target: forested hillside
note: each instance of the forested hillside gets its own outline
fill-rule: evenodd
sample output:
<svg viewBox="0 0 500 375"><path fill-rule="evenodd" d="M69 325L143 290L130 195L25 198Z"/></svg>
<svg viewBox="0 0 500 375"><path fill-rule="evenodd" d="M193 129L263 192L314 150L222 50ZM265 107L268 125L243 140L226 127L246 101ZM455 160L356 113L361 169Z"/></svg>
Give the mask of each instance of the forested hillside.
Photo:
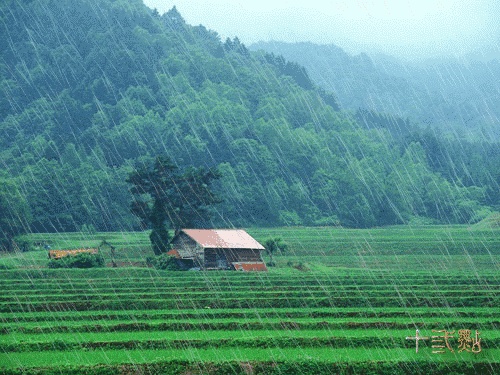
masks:
<svg viewBox="0 0 500 375"><path fill-rule="evenodd" d="M433 125L447 132L454 132L461 136L470 136L496 141L500 140L500 63L498 59L482 60L480 55L457 58L437 58L415 62L409 62L383 55L370 56L364 53L357 55L350 55L335 45L319 45L307 43L261 42L248 47L252 50L261 50L283 56L287 59L305 66L313 81L325 89L335 92L342 108L355 110L362 108L390 114L404 118L409 118L424 125Z"/></svg>
<svg viewBox="0 0 500 375"><path fill-rule="evenodd" d="M236 38L221 41L217 33L202 26L188 26L175 8L162 15L144 6L140 0L40 0L28 2L5 0L0 5L0 127L1 179L8 182L1 191L1 205L10 208L9 215L3 214L3 228L27 228L32 231L70 231L93 227L98 230L123 230L140 228L129 209L132 198L125 178L137 167L149 164L159 154L168 156L180 166L218 167L223 176L216 187L223 202L216 207L213 226L282 225L340 225L360 227L401 223L410 221L467 223L482 219L497 204L500 163L494 149L484 148L484 153L467 155L467 144L456 150L456 170L469 174L470 179L463 180L435 163L449 163L449 153L438 159L428 159L426 152L433 142L443 142L424 134L400 138L387 125L388 119L373 112L355 116L339 109L332 93L314 86L305 69L278 56L251 52ZM492 164L482 165L486 157Z"/></svg>

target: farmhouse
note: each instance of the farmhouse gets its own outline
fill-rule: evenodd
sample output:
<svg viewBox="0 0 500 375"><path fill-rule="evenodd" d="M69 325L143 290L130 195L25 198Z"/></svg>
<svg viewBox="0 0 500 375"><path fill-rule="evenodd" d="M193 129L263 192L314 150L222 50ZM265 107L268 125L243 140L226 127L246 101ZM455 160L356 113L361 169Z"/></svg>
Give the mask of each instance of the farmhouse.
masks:
<svg viewBox="0 0 500 375"><path fill-rule="evenodd" d="M191 261L194 265L206 270L215 269L232 269L244 271L268 271L262 259L261 252L266 249L247 233L243 230L213 229L182 229L172 240L172 249L169 253L180 259L187 261Z"/></svg>
<svg viewBox="0 0 500 375"><path fill-rule="evenodd" d="M97 254L98 253L98 249L94 248L90 249L85 249L63 250L50 250L48 253L49 259L59 259L68 256L74 256L83 253Z"/></svg>

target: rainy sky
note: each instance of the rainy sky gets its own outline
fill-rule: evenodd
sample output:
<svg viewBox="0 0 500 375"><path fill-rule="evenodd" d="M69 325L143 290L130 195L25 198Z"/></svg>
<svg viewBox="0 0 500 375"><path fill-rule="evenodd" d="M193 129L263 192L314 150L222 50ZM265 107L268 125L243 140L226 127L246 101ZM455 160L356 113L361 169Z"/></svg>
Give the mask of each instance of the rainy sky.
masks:
<svg viewBox="0 0 500 375"><path fill-rule="evenodd" d="M201 24L219 33L222 38L238 36L242 42L248 45L255 42L275 40L289 42L309 41L320 44L335 44L352 53L363 51L381 52L407 58L422 58L443 55L461 55L482 49L498 51L500 39L500 1L496 0L335 0L210 0L144 0L145 4L151 8L156 8L162 14L175 5L188 24L195 25Z"/></svg>

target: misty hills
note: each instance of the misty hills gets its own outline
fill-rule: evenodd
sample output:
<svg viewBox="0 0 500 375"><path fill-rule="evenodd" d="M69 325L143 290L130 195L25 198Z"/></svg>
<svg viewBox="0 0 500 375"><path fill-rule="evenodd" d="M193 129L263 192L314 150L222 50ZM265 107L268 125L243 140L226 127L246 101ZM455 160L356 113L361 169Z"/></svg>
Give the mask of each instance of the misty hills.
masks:
<svg viewBox="0 0 500 375"><path fill-rule="evenodd" d="M418 63L405 62L389 56L381 55L370 56L364 53L351 56L335 45L318 45L306 43L261 42L249 46L251 50L261 50L280 55L305 67L313 82L327 90L334 92L342 108L354 110L361 108L409 119L418 124L434 126L445 132L451 132L466 137L474 136L491 140L500 140L500 63L498 59L484 60L481 55L458 58L436 58Z"/></svg>
<svg viewBox="0 0 500 375"><path fill-rule="evenodd" d="M496 144L441 139L431 132L412 130L408 121L371 111L354 114L339 108L334 93L315 84L303 66L276 55L252 52L236 38L222 41L216 32L187 24L175 7L162 15L148 8L139 0L41 0L26 2L7 0L0 5L0 47L0 179L14 185L31 212L31 231L71 231L92 226L98 230L125 230L141 228L129 210L131 198L125 179L134 168L150 164L157 154L167 155L181 167L194 166L218 167L223 176L216 188L223 201L216 209L213 222L199 225L234 226L269 225L340 225L363 227L411 222L440 223L466 223L478 221L499 205L500 160ZM404 135L395 135L394 129L404 122L407 129ZM369 62L362 56L358 64L370 72ZM11 208L21 203L11 201Z"/></svg>

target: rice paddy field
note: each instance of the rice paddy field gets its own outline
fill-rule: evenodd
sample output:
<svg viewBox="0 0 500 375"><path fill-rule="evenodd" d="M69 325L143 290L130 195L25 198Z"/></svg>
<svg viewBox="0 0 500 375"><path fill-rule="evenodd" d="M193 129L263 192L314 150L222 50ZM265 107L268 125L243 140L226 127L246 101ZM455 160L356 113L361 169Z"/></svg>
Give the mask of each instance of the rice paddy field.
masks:
<svg viewBox="0 0 500 375"><path fill-rule="evenodd" d="M247 229L260 242L280 236L288 245L288 251L274 255L275 267L270 267L269 272L245 273L227 271L185 272L161 271L147 266L146 258L152 255L147 233L81 233L31 234L22 239L37 245L30 251L0 255L0 373L7 374L359 374L500 374L500 232L499 228L455 226L412 227L404 226L361 230L334 228L301 228ZM114 256L106 246L101 249L109 267L90 269L48 269L47 252L41 244L49 244L52 249L96 247L104 240L116 247ZM112 260L119 267L111 267Z"/></svg>

